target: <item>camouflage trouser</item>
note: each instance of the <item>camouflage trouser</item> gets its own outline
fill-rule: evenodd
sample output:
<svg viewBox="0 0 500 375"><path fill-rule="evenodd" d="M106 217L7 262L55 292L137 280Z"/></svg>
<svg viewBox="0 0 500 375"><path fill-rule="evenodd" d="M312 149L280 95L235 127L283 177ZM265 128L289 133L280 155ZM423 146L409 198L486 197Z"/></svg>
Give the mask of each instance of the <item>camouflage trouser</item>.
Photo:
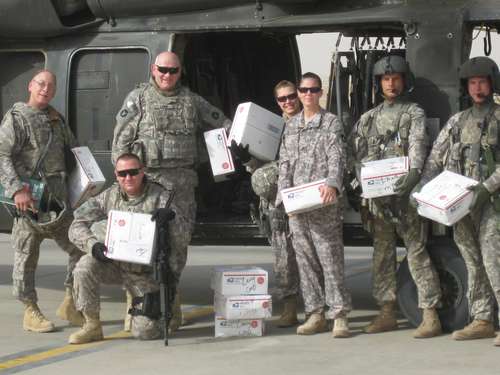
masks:
<svg viewBox="0 0 500 375"><path fill-rule="evenodd" d="M158 284L153 278L151 271L147 272L130 272L130 265L123 263L114 261L107 263L96 260L89 253L80 259L74 271L74 286L73 293L77 310L87 314L98 314L100 310L100 284L122 284L135 297L143 296L146 293L157 291L159 288ZM161 325L159 320L154 320L144 316L134 316L132 319L132 333L136 338L145 339L156 339L162 337L162 332Z"/></svg>
<svg viewBox="0 0 500 375"><path fill-rule="evenodd" d="M378 304L390 301L395 301L396 297L396 233L402 238L406 247L409 270L417 287L419 308L430 308L439 306L441 298L441 292L438 274L426 249L427 235L427 224L420 217L412 206L408 206L398 218L399 224L394 224L379 218L374 218L373 294Z"/></svg>
<svg viewBox="0 0 500 375"><path fill-rule="evenodd" d="M30 224L27 218L18 218L14 220L14 224L12 230L12 245L15 251L13 273L13 295L23 302L37 302L38 299L35 287L35 274L38 262L41 242L45 239L53 239L62 250L69 254L69 258L64 285L71 287L73 283L73 271L77 262L84 253L69 241L68 236L68 229L72 221L73 217L70 215L60 223L60 227L56 230L50 231L44 231Z"/></svg>
<svg viewBox="0 0 500 375"><path fill-rule="evenodd" d="M187 252L194 227L196 216L196 203L194 191L197 181L196 173L192 170L184 169L149 169L145 172L149 178L161 184L168 189L175 188L175 195L173 202L182 215L186 219L182 221L176 218L170 227L169 231L171 247L170 268L174 273L177 281L179 281L187 260Z"/></svg>
<svg viewBox="0 0 500 375"><path fill-rule="evenodd" d="M287 297L298 295L299 285L299 276L296 257L292 242L291 237L288 231L284 231L274 230L272 233L272 246L275 258L273 268L275 280L275 288L274 293L278 299L282 300Z"/></svg>
<svg viewBox="0 0 500 375"><path fill-rule="evenodd" d="M317 313L326 312L327 318L334 319L341 314L347 314L351 309L351 298L344 285L344 252L342 226L342 209L336 204L309 212L293 215L289 220L291 234L299 271L301 291L304 299L306 313Z"/></svg>
<svg viewBox="0 0 500 375"><path fill-rule="evenodd" d="M454 225L454 238L466 265L468 276L468 289L467 293L469 302L469 311L472 318L493 321L494 299L494 295L499 303L500 301L500 230L499 226L500 218L500 214L495 211L490 203L478 214L474 215L474 221L469 215ZM475 227L473 223L479 223L479 227Z"/></svg>

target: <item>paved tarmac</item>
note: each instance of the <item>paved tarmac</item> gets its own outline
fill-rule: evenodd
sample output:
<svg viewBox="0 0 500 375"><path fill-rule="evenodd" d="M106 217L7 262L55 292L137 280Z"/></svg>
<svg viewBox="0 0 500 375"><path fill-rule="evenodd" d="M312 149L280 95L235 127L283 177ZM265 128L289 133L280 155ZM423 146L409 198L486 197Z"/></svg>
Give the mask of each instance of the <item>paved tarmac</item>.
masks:
<svg viewBox="0 0 500 375"><path fill-rule="evenodd" d="M349 315L354 337L347 339L334 339L327 333L306 337L295 335L295 328L281 329L276 327L271 319L268 323L265 337L214 339L212 306L213 294L209 287L210 270L216 265L257 265L272 271L272 255L269 247L229 247L199 246L190 248L188 264L181 283L183 310L190 323L182 328L170 341L170 346L164 347L162 341L141 342L130 338L122 329L124 309L124 294L120 287L103 287L102 292L102 317L106 339L101 342L75 346L66 344L68 336L77 329L56 318L55 311L64 296L63 282L66 258L50 240L43 244L36 281L42 310L57 325L57 332L40 334L22 331L22 305L11 296L11 277L13 252L7 235L0 235L0 372L7 374L21 372L28 374L170 374L194 375L297 374L396 374L400 375L415 374L491 375L500 373L500 348L492 347L492 339L478 340L470 342L454 342L448 334L434 339L416 340L411 337L412 329L401 316L399 331L373 335L362 334L361 329L376 313L376 306L370 294L370 266L371 248L346 248L346 267L347 283L353 297L354 311ZM282 307L276 301L273 307L275 320Z"/></svg>

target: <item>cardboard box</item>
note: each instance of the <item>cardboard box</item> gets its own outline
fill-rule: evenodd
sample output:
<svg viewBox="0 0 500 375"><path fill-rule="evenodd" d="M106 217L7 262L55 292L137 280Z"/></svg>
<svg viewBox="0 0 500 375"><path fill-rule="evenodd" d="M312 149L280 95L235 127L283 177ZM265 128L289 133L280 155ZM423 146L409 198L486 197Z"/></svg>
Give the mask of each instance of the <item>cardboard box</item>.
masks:
<svg viewBox="0 0 500 375"><path fill-rule="evenodd" d="M283 118L251 102L248 102L240 104L237 108L234 118L229 137L229 144L234 139L237 144L249 145L249 151L253 156L262 161L272 161L276 159L277 154L281 140L281 136L284 128L285 122Z"/></svg>
<svg viewBox="0 0 500 375"><path fill-rule="evenodd" d="M408 173L409 169L409 162L408 157L398 157L368 162L364 162L362 167L360 176L362 188L362 196L365 198L374 198L392 195L394 194L394 185L397 180Z"/></svg>
<svg viewBox="0 0 500 375"><path fill-rule="evenodd" d="M71 207L75 208L81 205L86 200L92 196L97 195L104 186L106 180L100 169L89 148L85 146L81 147L72 148L76 161L76 168L71 173L68 180L69 192L69 199Z"/></svg>
<svg viewBox="0 0 500 375"><path fill-rule="evenodd" d="M285 210L289 214L295 214L309 211L326 206L321 197L319 187L324 185L327 179L322 179L313 182L281 190L281 195ZM329 203L328 205L333 203Z"/></svg>
<svg viewBox="0 0 500 375"><path fill-rule="evenodd" d="M42 181L31 179L22 179L22 184L25 186L29 186L36 210L40 207L40 202L43 196L45 185ZM0 202L4 203L15 206L14 200L10 197L5 196L5 190L1 184L0 187Z"/></svg>
<svg viewBox="0 0 500 375"><path fill-rule="evenodd" d="M449 226L453 225L469 213L469 207L473 197L473 193L466 188L478 184L476 180L448 171L444 171L424 186L419 193L414 193L413 196L418 202L418 214L433 220L439 223Z"/></svg>
<svg viewBox="0 0 500 375"><path fill-rule="evenodd" d="M227 179L226 175L233 173L235 169L231 153L228 148L228 142L225 129L221 128L208 131L204 133L204 137L214 178L216 182L222 181Z"/></svg>
<svg viewBox="0 0 500 375"><path fill-rule="evenodd" d="M106 254L108 258L125 262L147 265L151 265L154 259L155 227L156 223L150 220L152 215L148 214L127 212L123 211L111 210L108 214L105 245L106 244L108 250Z"/></svg>
<svg viewBox="0 0 500 375"><path fill-rule="evenodd" d="M215 337L259 337L264 335L265 329L265 325L263 319L241 320L228 320L222 317L215 316Z"/></svg>
<svg viewBox="0 0 500 375"><path fill-rule="evenodd" d="M257 319L272 318L272 300L270 295L249 295L229 296L225 296L215 292L215 315L231 320L234 319Z"/></svg>
<svg viewBox="0 0 500 375"><path fill-rule="evenodd" d="M215 292L226 296L235 295L263 295L268 293L268 272L262 268L256 267L216 267L213 271L211 279L211 287Z"/></svg>

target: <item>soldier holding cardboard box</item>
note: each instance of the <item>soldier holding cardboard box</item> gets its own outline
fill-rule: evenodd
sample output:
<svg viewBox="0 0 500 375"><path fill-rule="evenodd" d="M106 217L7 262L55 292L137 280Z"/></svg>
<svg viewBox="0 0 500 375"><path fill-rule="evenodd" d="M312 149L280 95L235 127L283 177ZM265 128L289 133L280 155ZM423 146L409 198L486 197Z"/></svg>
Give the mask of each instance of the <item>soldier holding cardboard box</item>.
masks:
<svg viewBox="0 0 500 375"><path fill-rule="evenodd" d="M423 311L423 321L414 333L414 338L426 338L441 334L441 327L436 308L440 304L441 294L438 276L426 249L427 235L427 227L414 208L408 204L408 196L413 187L418 183L428 150L428 143L426 135L424 111L415 103L409 102L404 95L411 89L411 73L406 62L402 57L390 55L379 60L374 66L373 77L376 92L383 94L384 102L362 115L351 136L353 153L358 168L365 162L405 156L409 156L410 168L409 173L397 180L395 187L396 196L381 197L368 200L369 209L373 217L373 294L381 309L379 315L364 329L366 333L376 333L397 329L397 322L395 313L396 299L396 233L402 237L408 252L408 262L411 273L417 286L419 306Z"/></svg>

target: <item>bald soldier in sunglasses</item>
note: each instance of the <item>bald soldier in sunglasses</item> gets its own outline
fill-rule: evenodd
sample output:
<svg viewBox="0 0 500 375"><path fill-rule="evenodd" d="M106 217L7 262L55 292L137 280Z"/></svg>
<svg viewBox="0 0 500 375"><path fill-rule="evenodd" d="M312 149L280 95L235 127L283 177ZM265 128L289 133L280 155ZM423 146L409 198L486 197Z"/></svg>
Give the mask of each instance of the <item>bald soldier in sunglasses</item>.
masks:
<svg viewBox="0 0 500 375"><path fill-rule="evenodd" d="M197 137L200 132L213 128L223 127L229 129L231 121L226 118L223 112L211 105L204 99L180 84L181 64L177 55L172 52L161 52L151 66L151 78L149 82L141 84L128 95L116 117L112 154L113 163L122 153L132 153L138 156L144 164L145 172L148 177L169 189L174 188L176 192L174 202L186 220L186 227L174 226L179 230L173 233L172 240L171 267L178 282L187 259L187 250L194 227L196 212L196 204L194 192L198 182L195 166L198 160ZM182 320L179 296L174 303L174 316L170 323L171 331L177 330Z"/></svg>

